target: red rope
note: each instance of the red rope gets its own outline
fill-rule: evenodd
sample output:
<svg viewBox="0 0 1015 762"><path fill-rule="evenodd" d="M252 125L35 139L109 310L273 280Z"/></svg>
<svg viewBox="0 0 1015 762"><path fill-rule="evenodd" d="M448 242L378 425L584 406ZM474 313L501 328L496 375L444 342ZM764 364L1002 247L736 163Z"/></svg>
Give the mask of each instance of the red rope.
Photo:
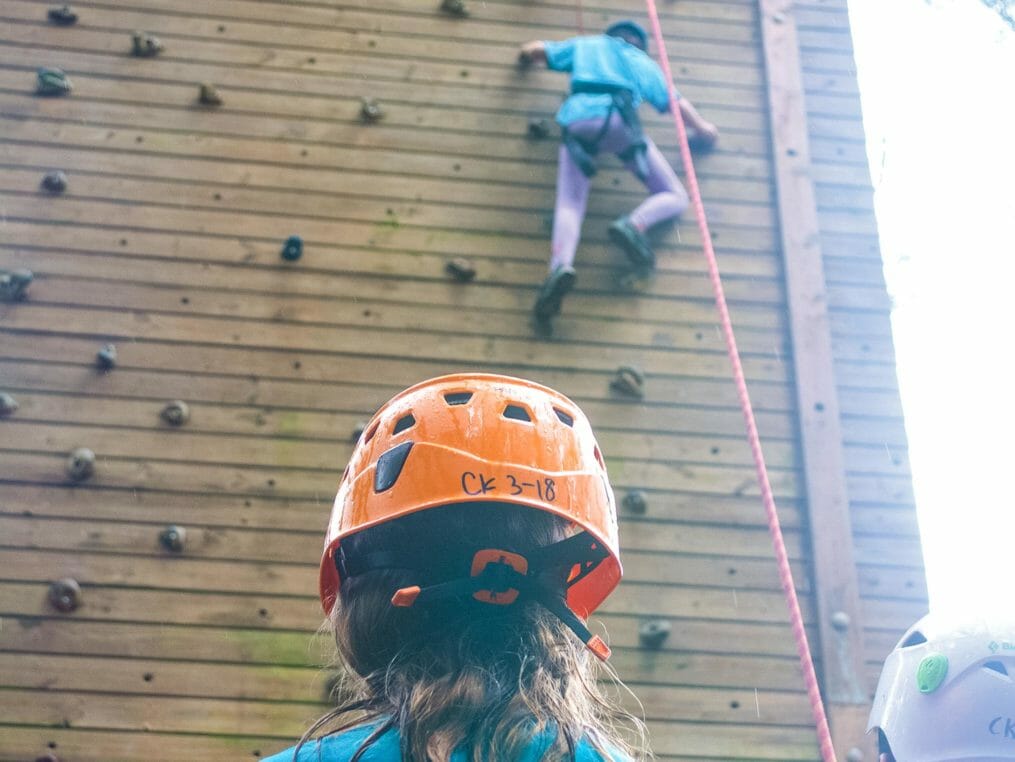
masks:
<svg viewBox="0 0 1015 762"><path fill-rule="evenodd" d="M655 1L645 0L658 52L658 57L668 86L670 105L678 135L682 159L686 173L690 195L697 218L710 278L744 419L748 438L778 566L780 580L785 596L802 671L816 726L821 754L824 762L835 762L836 758L794 583L752 407L727 305L688 142L687 133L678 104Z"/></svg>

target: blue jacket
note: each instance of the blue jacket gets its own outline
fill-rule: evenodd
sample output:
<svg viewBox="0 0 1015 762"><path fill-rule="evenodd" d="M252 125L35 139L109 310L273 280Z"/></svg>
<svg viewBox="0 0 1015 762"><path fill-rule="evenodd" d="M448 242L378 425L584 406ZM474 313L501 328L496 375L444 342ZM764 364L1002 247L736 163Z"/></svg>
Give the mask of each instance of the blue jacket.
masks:
<svg viewBox="0 0 1015 762"><path fill-rule="evenodd" d="M562 41L544 41L548 69L571 73L571 83L612 86L627 89L632 93L635 107L648 100L661 114L669 111L669 99L666 82L661 69L644 51L617 37L600 34L573 38ZM563 127L579 120L606 117L613 100L609 94L578 93L570 96L557 112L556 120Z"/></svg>
<svg viewBox="0 0 1015 762"><path fill-rule="evenodd" d="M341 733L305 743L300 750L297 762L347 762L363 742L378 725L373 724L353 728ZM393 729L383 734L361 757L362 762L402 762L398 732ZM618 753L611 755L611 760L606 760L588 743L582 740L577 749L576 762L628 762L628 758ZM547 737L536 738L519 762L538 762L553 741ZM293 762L294 747L267 758L264 762ZM452 762L468 762L467 753L457 750L452 757Z"/></svg>

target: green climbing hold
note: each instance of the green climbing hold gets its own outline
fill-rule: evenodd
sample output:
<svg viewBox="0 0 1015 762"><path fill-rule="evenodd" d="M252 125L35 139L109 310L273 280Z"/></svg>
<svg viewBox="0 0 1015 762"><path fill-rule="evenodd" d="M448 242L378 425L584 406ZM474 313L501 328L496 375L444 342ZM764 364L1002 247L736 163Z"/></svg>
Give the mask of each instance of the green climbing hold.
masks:
<svg viewBox="0 0 1015 762"><path fill-rule="evenodd" d="M295 261L300 259L303 253L303 242L300 236L296 235L291 235L286 240L281 252L281 258L286 261Z"/></svg>
<svg viewBox="0 0 1015 762"><path fill-rule="evenodd" d="M54 68L40 67L37 71L36 93L40 95L49 96L54 96L63 95L69 93L73 87L70 81L62 70Z"/></svg>
<svg viewBox="0 0 1015 762"><path fill-rule="evenodd" d="M945 679L948 669L948 658L939 652L929 655L922 660L917 670L917 685L920 691L926 694L931 693L938 689Z"/></svg>

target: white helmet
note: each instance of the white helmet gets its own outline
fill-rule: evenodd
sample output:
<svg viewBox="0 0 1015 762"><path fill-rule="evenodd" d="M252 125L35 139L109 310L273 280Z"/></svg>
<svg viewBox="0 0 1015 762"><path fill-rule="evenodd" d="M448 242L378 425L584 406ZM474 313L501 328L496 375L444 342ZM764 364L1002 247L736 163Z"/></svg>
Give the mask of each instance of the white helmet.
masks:
<svg viewBox="0 0 1015 762"><path fill-rule="evenodd" d="M884 663L868 725L868 731L878 728L882 754L889 751L898 762L938 762L1015 760L1015 625L979 620L960 625L929 614L908 630Z"/></svg>

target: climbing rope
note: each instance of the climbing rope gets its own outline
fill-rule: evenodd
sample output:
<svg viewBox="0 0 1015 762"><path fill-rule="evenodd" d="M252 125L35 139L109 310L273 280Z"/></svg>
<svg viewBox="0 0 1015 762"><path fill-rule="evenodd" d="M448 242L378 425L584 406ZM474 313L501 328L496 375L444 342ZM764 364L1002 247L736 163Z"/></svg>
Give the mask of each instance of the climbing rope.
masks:
<svg viewBox="0 0 1015 762"><path fill-rule="evenodd" d="M780 580L789 612L792 629L817 732L823 762L836 762L835 754L794 583L752 407L727 305L692 159L685 125L679 109L655 0L645 0L658 52L659 61L667 83L671 111L678 135L681 155L699 228L713 292L743 414L769 528L778 566Z"/></svg>

